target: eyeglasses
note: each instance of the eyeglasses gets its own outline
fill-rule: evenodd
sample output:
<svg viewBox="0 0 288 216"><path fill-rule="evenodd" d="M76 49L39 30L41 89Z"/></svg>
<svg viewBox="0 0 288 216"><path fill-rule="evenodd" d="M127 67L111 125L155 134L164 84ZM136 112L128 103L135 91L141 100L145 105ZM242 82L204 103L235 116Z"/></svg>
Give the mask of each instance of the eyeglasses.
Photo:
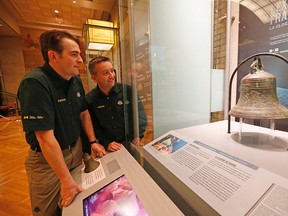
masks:
<svg viewBox="0 0 288 216"><path fill-rule="evenodd" d="M106 70L102 72L102 75L105 76L109 76L110 74L115 75L116 73L116 69L112 69L111 71Z"/></svg>

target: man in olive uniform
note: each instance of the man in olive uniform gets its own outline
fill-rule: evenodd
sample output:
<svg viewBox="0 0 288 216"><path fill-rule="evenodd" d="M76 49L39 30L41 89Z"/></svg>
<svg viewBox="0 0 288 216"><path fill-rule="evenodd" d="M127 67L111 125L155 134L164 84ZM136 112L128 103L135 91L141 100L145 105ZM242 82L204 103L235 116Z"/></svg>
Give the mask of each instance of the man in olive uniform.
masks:
<svg viewBox="0 0 288 216"><path fill-rule="evenodd" d="M91 144L92 151L96 154L101 157L106 154L105 149L100 144L96 144L96 139L93 128L90 115L87 108L83 86L79 76L79 68L82 61L80 54L79 42L69 33L62 31L52 30L42 34L40 38L42 53L45 63L42 67L38 67L26 74L20 84L18 91L18 96L21 105L22 121L27 143L31 146L25 164L28 178L30 197L33 215L61 215L59 206L69 206L77 193L81 192L83 189L78 186L71 176L70 171L82 162L82 145L80 137L81 126Z"/></svg>
<svg viewBox="0 0 288 216"><path fill-rule="evenodd" d="M88 104L88 108L91 116L95 132L101 144L109 151L116 151L120 149L123 144L130 152L130 143L136 144L136 145L140 143L140 138L142 138L146 129L147 121L143 105L140 99L138 97L138 109L139 131L139 136L134 137L133 122L132 97L132 90L130 86L115 82L115 70L110 59L104 56L97 56L89 62L89 69L92 80L97 83L97 87L91 90L86 96L86 100Z"/></svg>

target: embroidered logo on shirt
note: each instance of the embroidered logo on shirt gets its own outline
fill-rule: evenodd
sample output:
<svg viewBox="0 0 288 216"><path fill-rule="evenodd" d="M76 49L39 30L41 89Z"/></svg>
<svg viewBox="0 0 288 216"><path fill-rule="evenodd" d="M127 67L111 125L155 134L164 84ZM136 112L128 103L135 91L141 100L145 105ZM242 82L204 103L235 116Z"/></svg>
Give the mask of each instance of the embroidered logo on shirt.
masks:
<svg viewBox="0 0 288 216"><path fill-rule="evenodd" d="M66 100L66 98L61 98L63 99L58 99L58 103L65 102Z"/></svg>
<svg viewBox="0 0 288 216"><path fill-rule="evenodd" d="M76 96L77 94L77 97L81 97L81 96L80 92L77 92Z"/></svg>
<svg viewBox="0 0 288 216"><path fill-rule="evenodd" d="M44 117L42 116L23 116L23 119L44 119Z"/></svg>
<svg viewBox="0 0 288 216"><path fill-rule="evenodd" d="M99 105L101 106L97 106L97 109L100 109L106 107L103 105Z"/></svg>
<svg viewBox="0 0 288 216"><path fill-rule="evenodd" d="M117 104L119 105L123 105L123 103L120 99Z"/></svg>

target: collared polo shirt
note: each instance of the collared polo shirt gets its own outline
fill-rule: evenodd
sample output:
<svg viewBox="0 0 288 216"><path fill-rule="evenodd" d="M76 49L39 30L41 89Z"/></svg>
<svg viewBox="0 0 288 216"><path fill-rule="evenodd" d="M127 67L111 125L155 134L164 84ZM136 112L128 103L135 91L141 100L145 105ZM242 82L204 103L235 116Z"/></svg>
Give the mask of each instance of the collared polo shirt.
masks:
<svg viewBox="0 0 288 216"><path fill-rule="evenodd" d="M130 141L134 138L133 131L133 122L132 99L132 91L131 87L125 84L115 83L114 87L113 87L108 95L106 95L97 87L93 89L86 95L86 99L88 106L89 111L92 119L94 130L97 138L100 142L103 145L107 148L109 143L113 141L120 142L126 141ZM143 136L145 130L147 125L146 115L141 100L138 100L139 128L140 133L140 137Z"/></svg>
<svg viewBox="0 0 288 216"><path fill-rule="evenodd" d="M20 84L18 91L18 97L20 101L23 126L25 132L26 140L32 147L39 147L39 143L36 138L35 131L50 130L54 130L54 134L60 145L61 149L66 149L76 141L80 134L81 126L79 117L81 112L87 109L87 106L85 100L85 94L81 80L78 76L73 77L68 81L64 79L46 62L43 67L39 67L26 74Z"/></svg>

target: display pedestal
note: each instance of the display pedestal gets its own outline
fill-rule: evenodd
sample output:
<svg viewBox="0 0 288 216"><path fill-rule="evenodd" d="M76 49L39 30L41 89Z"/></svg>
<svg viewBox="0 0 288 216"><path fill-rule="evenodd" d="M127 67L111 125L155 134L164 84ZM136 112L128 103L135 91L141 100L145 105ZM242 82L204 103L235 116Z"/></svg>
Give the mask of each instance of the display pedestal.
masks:
<svg viewBox="0 0 288 216"><path fill-rule="evenodd" d="M79 215L83 215L83 200L100 189L112 182L124 174L127 178L129 183L132 187L147 213L152 216L165 215L184 215L144 170L124 147L117 152L109 153L99 160L101 165L94 171L90 173L84 173L84 169L83 164L73 170L72 175L77 184L86 189L75 197L75 199L69 207L63 209L62 216ZM128 211L127 216L131 212L131 206L127 208Z"/></svg>
<svg viewBox="0 0 288 216"><path fill-rule="evenodd" d="M179 209L186 215L207 215L211 216L216 215L220 215L216 211L203 200L195 193L170 171L157 160L142 147L138 146L134 146L138 153L142 152L141 155L136 156L138 159L143 158L144 162L144 168L145 170L161 188L168 196Z"/></svg>
<svg viewBox="0 0 288 216"><path fill-rule="evenodd" d="M219 122L192 127L171 131L148 144L143 147L135 147L139 155L136 157L144 159L144 168L149 174L181 210L186 215L192 212L196 215L232 215L242 215L259 212L263 211L264 207L276 212L277 214L282 215L288 214L287 209L284 208L279 210L273 206L265 206L282 187L285 195L288 195L288 173L286 168L288 163L288 152L282 148L278 149L269 149L257 148L237 142L233 137L238 131L240 125L236 122L232 122L231 134L227 134L227 121ZM265 134L269 133L269 129L251 125L243 124L243 130L252 132ZM275 137L284 144L288 139L288 132L275 131ZM265 204L261 203L266 199Z"/></svg>

